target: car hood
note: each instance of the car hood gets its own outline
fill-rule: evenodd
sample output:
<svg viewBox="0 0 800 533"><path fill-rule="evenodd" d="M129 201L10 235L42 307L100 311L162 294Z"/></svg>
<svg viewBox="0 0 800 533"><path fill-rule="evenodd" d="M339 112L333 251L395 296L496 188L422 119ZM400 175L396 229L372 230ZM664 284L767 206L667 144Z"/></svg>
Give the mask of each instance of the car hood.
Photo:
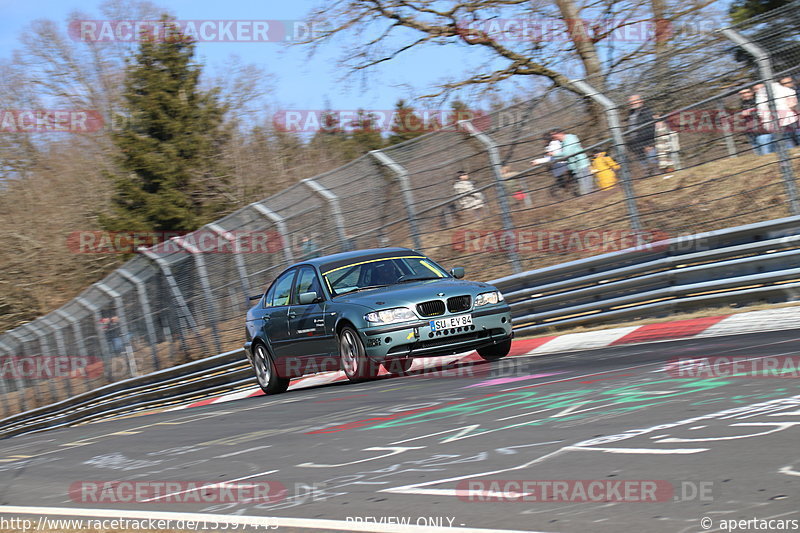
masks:
<svg viewBox="0 0 800 533"><path fill-rule="evenodd" d="M336 303L356 304L368 307L374 310L405 306L412 306L420 302L435 299L445 299L450 297L468 294L474 297L479 293L497 289L487 283L479 282L448 279L430 280L404 283L338 296L332 300Z"/></svg>

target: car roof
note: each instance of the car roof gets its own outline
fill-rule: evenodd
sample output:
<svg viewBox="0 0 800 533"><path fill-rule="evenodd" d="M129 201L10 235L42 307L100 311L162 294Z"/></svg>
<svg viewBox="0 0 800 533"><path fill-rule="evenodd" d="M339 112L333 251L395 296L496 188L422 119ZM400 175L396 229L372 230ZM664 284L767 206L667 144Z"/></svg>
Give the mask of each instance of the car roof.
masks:
<svg viewBox="0 0 800 533"><path fill-rule="evenodd" d="M397 247L391 247L389 248L381 248L365 249L333 254L312 259L302 262L302 264L308 264L316 266L319 268L324 265L328 267L335 265L344 265L359 259L375 259L383 257L391 257L404 254L424 255L409 248Z"/></svg>

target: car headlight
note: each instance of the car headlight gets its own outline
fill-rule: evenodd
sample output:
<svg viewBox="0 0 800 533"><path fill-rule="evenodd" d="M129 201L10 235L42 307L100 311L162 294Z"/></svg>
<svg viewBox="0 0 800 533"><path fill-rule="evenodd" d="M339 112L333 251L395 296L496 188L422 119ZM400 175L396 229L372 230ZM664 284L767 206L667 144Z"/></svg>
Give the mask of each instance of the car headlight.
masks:
<svg viewBox="0 0 800 533"><path fill-rule="evenodd" d="M474 307L496 304L504 300L502 294L498 291L492 291L479 294L475 299Z"/></svg>
<svg viewBox="0 0 800 533"><path fill-rule="evenodd" d="M366 314L365 318L368 322L380 324L390 324L415 320L416 316L408 307L398 307L389 309L371 312Z"/></svg>

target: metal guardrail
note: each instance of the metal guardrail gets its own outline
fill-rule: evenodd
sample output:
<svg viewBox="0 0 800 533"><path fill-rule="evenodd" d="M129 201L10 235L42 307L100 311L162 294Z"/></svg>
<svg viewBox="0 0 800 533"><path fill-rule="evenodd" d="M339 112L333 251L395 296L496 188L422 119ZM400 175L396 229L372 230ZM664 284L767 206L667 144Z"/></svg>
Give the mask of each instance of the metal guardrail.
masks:
<svg viewBox="0 0 800 533"><path fill-rule="evenodd" d="M644 317L730 302L745 304L761 301L785 301L794 299L794 290L800 282L800 218L796 216L658 242L511 276L493 282L503 291L511 307L516 331L520 334L538 333L551 328L606 322L622 318Z"/></svg>
<svg viewBox="0 0 800 533"><path fill-rule="evenodd" d="M550 328L608 322L622 318L643 317L729 302L744 304L760 301L788 301L800 294L800 215L770 221L667 240L506 277L490 282L502 290L510 305L517 334L537 333ZM150 408L181 403L208 395L256 385L242 348L189 363L107 385L54 404L34 409L0 420L0 437L8 437Z"/></svg>

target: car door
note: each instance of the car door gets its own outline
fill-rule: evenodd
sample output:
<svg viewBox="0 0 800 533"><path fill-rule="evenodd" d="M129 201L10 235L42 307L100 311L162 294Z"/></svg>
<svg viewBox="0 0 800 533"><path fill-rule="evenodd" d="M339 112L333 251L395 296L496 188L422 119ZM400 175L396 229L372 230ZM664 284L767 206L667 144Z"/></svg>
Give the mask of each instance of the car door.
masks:
<svg viewBox="0 0 800 533"><path fill-rule="evenodd" d="M282 274L273 284L264 302L265 309L264 316L265 323L264 327L276 365L281 368L289 363L283 359L291 355L290 349L291 343L288 322L288 313L291 294L297 269L292 269Z"/></svg>
<svg viewBox="0 0 800 533"><path fill-rule="evenodd" d="M288 314L289 332L292 339L292 352L302 358L303 373L307 373L338 369L338 361L333 364L329 359L332 334L325 318L328 305L318 276L314 268L309 266L299 268L292 293L292 299ZM316 292L319 300L309 304L300 304L298 295L309 292Z"/></svg>

